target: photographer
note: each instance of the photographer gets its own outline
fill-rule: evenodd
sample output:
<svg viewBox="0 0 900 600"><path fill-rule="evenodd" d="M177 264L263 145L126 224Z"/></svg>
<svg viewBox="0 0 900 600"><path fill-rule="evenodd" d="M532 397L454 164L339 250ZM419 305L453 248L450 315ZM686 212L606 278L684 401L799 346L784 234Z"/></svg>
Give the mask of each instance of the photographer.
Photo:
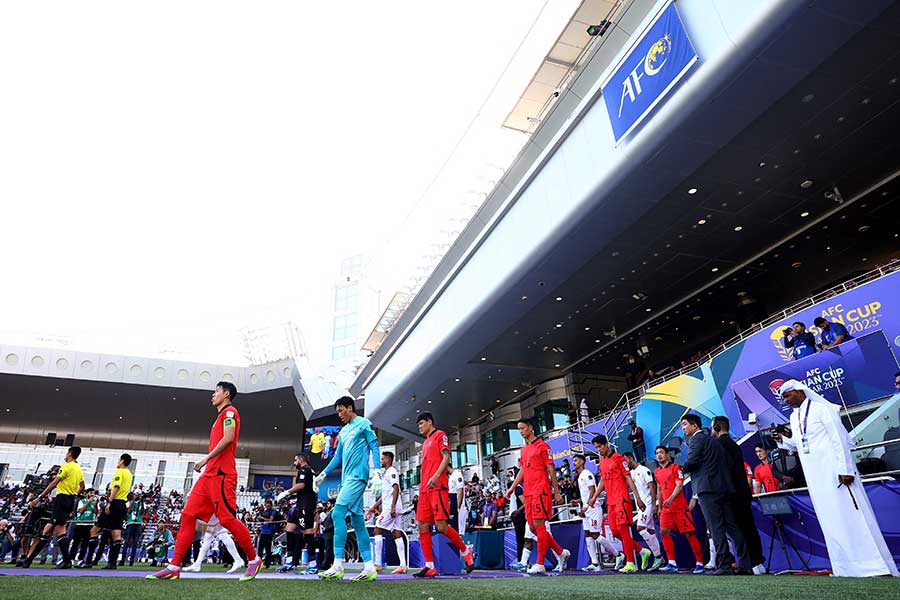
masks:
<svg viewBox="0 0 900 600"><path fill-rule="evenodd" d="M66 569L73 567L68 551L69 541L65 536L66 532L66 524L75 506L76 496L84 491L84 479L82 469L76 461L81 452L81 448L77 446L71 446L68 451L65 458L65 464L61 466L56 476L46 488L34 499L28 505L32 510L56 488L57 493L53 501L51 520L45 527L37 543L31 547L27 556L16 563L21 569L30 567L34 559L49 542L51 533L56 533L58 544L63 560L59 568Z"/></svg>
<svg viewBox="0 0 900 600"><path fill-rule="evenodd" d="M0 562L2 564L8 551L12 553L11 560L15 560L17 553L17 540L12 526L8 520L2 519L0 522Z"/></svg>
<svg viewBox="0 0 900 600"><path fill-rule="evenodd" d="M79 501L76 513L72 520L72 526L70 540L70 551L73 559L78 555L83 562L87 552L90 536L91 528L98 512L98 506L95 489L91 489L86 490L84 498Z"/></svg>
<svg viewBox="0 0 900 600"><path fill-rule="evenodd" d="M801 322L795 322L791 328L783 328L783 346L786 348L792 348L792 355L795 360L817 353L815 337L812 333L807 332L805 324Z"/></svg>

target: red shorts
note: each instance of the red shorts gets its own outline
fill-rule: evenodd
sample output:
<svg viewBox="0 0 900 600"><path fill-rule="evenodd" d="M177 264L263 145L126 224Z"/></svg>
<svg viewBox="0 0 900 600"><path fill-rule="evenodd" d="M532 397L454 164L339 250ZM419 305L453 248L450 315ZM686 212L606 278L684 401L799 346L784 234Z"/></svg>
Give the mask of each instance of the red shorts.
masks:
<svg viewBox="0 0 900 600"><path fill-rule="evenodd" d="M526 495L524 504L526 523L532 523L537 519L548 521L552 518L552 503L551 496L547 494L540 494L538 495Z"/></svg>
<svg viewBox="0 0 900 600"><path fill-rule="evenodd" d="M449 500L449 493L447 488L441 488L431 489L425 488L420 491L416 512L416 519L421 522L428 523L439 521L450 521Z"/></svg>
<svg viewBox="0 0 900 600"><path fill-rule="evenodd" d="M208 476L204 475L197 480L190 491L183 513L193 515L202 520L207 521L214 515L218 516L228 513L232 516L236 516L236 500L237 474L220 474Z"/></svg>
<svg viewBox="0 0 900 600"><path fill-rule="evenodd" d="M660 528L674 531L682 533L686 533L695 532L695 528L690 511L686 508L672 508L661 511L660 516Z"/></svg>
<svg viewBox="0 0 900 600"><path fill-rule="evenodd" d="M633 511L630 499L613 504L608 504L608 520L610 528L615 531L619 528L630 528L633 522Z"/></svg>

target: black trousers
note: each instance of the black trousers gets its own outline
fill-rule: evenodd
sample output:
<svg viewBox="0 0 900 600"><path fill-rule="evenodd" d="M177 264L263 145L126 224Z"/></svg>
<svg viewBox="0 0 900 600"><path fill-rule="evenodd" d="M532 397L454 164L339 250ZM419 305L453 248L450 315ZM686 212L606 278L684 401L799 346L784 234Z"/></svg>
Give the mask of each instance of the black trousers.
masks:
<svg viewBox="0 0 900 600"><path fill-rule="evenodd" d="M76 525L73 527L69 550L71 559L75 561L76 555L79 560L84 560L88 547L90 537L91 523Z"/></svg>
<svg viewBox="0 0 900 600"><path fill-rule="evenodd" d="M729 569L735 558L730 551L728 540L730 535L738 555L737 560L738 568L748 570L752 568L746 539L738 523L735 510L735 506L737 499L734 494L714 493L699 494L698 499L717 553L716 564L717 569Z"/></svg>
<svg viewBox="0 0 900 600"><path fill-rule="evenodd" d="M752 508L752 497L748 495L736 498L735 509L735 515L738 526L742 532L746 541L749 557L752 565L754 566L765 563L761 539L753 517Z"/></svg>
<svg viewBox="0 0 900 600"><path fill-rule="evenodd" d="M269 533L264 534L260 534L259 538L257 551L260 556L264 556L264 563L266 567L270 566L272 559L272 548L273 534Z"/></svg>
<svg viewBox="0 0 900 600"><path fill-rule="evenodd" d="M323 550L324 554L324 559L318 567L320 571L330 568L334 560L334 551L333 547L334 539L334 535L333 530L323 533L323 542L324 546Z"/></svg>

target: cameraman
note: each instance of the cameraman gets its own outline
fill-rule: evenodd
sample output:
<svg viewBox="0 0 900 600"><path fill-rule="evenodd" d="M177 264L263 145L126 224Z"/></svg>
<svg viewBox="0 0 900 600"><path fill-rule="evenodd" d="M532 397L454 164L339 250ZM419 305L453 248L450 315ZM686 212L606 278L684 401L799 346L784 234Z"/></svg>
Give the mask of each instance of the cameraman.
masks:
<svg viewBox="0 0 900 600"><path fill-rule="evenodd" d="M70 545L71 556L73 559L80 554L80 559L83 560L87 552L91 528L98 511L96 493L92 487L91 489L86 490L84 498L79 501L76 513L72 520L72 530L70 538L71 547Z"/></svg>
<svg viewBox="0 0 900 600"><path fill-rule="evenodd" d="M43 498L48 496L56 488L57 493L53 501L51 520L44 528L40 538L36 544L32 546L28 555L16 563L18 567L26 568L30 567L34 559L49 542L51 533L55 533L58 540L58 546L63 559L60 568L67 569L72 567L71 558L68 551L69 541L66 536L66 524L75 506L76 498L84 489L84 479L82 469L76 461L81 452L81 448L77 446L71 446L68 451L65 458L65 462L47 488L28 504L30 509L34 509Z"/></svg>
<svg viewBox="0 0 900 600"><path fill-rule="evenodd" d="M806 331L806 325L800 321L793 323L792 328L783 328L783 346L786 348L792 348L792 355L795 360L817 353L815 337L812 333Z"/></svg>

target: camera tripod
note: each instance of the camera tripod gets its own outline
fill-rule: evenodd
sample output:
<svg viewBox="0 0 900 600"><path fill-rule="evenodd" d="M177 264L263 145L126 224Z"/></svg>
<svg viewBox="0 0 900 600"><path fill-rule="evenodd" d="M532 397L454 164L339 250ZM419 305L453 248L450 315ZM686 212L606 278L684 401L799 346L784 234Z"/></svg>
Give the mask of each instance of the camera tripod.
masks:
<svg viewBox="0 0 900 600"><path fill-rule="evenodd" d="M792 565L788 548L792 549L799 559L805 570L810 570L807 560L802 556L794 543L787 534L782 520L781 515L773 515L774 526L770 542L767 562L766 567L767 572L771 572L771 566L773 555L773 551L776 537L778 538L780 547L785 557L788 566L788 570L794 570Z"/></svg>

